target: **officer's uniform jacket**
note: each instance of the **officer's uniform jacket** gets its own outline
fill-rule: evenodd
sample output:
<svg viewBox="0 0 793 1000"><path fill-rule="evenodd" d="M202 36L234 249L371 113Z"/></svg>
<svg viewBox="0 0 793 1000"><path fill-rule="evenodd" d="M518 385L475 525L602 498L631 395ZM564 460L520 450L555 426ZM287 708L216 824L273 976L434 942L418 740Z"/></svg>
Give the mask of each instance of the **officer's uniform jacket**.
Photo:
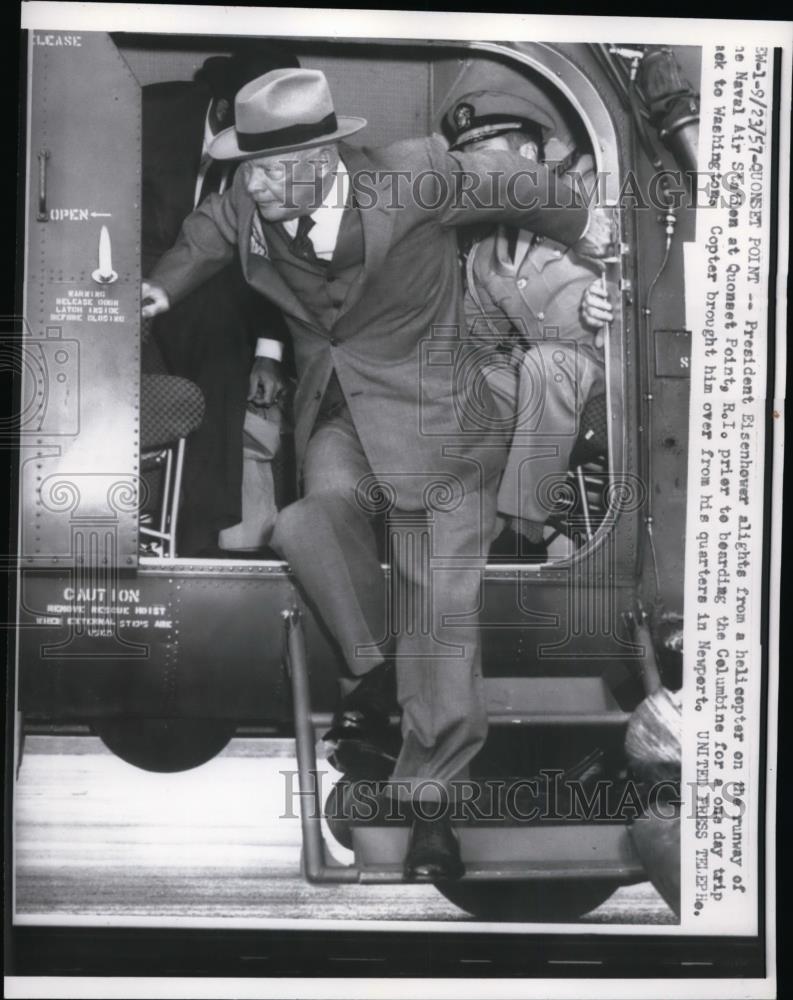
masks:
<svg viewBox="0 0 793 1000"><path fill-rule="evenodd" d="M500 224L494 232L471 247L466 259L466 309L469 325L476 324L478 333L506 342L523 342L526 347L532 341L547 339L575 340L582 349L600 358L603 354L593 347L593 332L581 323L580 304L585 291L602 272L597 265L582 257L564 243L525 228L516 234ZM587 156L580 158L576 168L583 176L585 185L591 183L592 159Z"/></svg>
<svg viewBox="0 0 793 1000"><path fill-rule="evenodd" d="M588 214L567 185L545 169L511 152L451 153L436 136L360 150L340 143L340 155L350 174L351 203L344 211L358 213L360 229L343 218L341 231L362 236L363 260L336 262L336 256L351 245L341 238L330 265L309 264L281 251L282 227L262 221L238 171L232 186L222 196L212 195L186 219L176 245L159 261L150 278L163 287L173 304L238 254L247 283L281 308L292 337L298 378L295 402L295 442L299 468L330 374L335 370L370 467L381 477L398 471L416 484L400 497L400 507L422 507L427 479L446 468L465 481L481 473L476 463L465 457L492 440L489 420L461 418L459 371L448 341L462 341L466 333L455 226L502 220L569 245L578 241L586 227ZM477 204L458 196L462 171L481 179ZM342 270L346 287L341 302L329 290Z"/></svg>

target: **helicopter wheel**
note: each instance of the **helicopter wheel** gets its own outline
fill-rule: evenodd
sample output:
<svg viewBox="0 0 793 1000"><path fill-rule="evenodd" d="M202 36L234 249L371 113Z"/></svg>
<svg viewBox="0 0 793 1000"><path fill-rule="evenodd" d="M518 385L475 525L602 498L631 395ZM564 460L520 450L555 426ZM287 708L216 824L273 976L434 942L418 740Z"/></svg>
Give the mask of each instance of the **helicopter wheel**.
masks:
<svg viewBox="0 0 793 1000"><path fill-rule="evenodd" d="M466 882L442 884L437 882L435 887L451 902L480 920L504 922L559 922L572 921L589 912L606 900L623 883L607 879L592 879L580 881L561 880L521 881Z"/></svg>
<svg viewBox="0 0 793 1000"><path fill-rule="evenodd" d="M352 834L350 822L346 815L345 808L345 792L349 786L343 779L333 785L325 801L323 812L329 832L340 845L349 850L353 848Z"/></svg>
<svg viewBox="0 0 793 1000"><path fill-rule="evenodd" d="M144 719L113 719L96 721L93 725L94 731L112 752L126 762L147 771L165 773L189 770L209 761L223 749L234 735L235 725L227 721L199 719Z"/></svg>

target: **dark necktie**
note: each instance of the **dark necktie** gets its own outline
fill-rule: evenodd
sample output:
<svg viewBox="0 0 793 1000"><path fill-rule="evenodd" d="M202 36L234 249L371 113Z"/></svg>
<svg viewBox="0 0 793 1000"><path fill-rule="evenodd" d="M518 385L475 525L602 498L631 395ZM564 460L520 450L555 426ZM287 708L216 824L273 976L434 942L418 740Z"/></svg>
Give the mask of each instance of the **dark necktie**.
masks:
<svg viewBox="0 0 793 1000"><path fill-rule="evenodd" d="M520 231L519 228L510 226L506 228L507 242L507 250L508 256L511 262L515 263L515 255Z"/></svg>
<svg viewBox="0 0 793 1000"><path fill-rule="evenodd" d="M313 243L308 234L315 224L313 219L309 216L305 215L299 217L296 235L291 240L289 246L290 252L295 256L305 261L310 262L315 264L324 263L317 257Z"/></svg>

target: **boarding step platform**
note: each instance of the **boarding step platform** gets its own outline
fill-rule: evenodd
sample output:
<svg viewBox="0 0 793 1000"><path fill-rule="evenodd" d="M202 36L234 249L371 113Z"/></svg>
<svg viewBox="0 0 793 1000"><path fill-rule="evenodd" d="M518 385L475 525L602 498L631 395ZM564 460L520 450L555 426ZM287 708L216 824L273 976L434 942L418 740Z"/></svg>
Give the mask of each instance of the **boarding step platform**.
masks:
<svg viewBox="0 0 793 1000"><path fill-rule="evenodd" d="M485 678L484 683L488 707L489 725L563 725L567 724L586 725L626 725L631 713L622 711L604 676L556 677L551 675L525 678L510 677Z"/></svg>
<svg viewBox="0 0 793 1000"><path fill-rule="evenodd" d="M531 902L535 913L545 887L552 887L556 897L575 909L609 895L617 886L641 880L647 876L633 847L626 822L564 820L550 821L542 817L532 823L470 822L455 824L466 872L461 882L436 887L472 913L483 899L490 911L499 909L499 897L492 894L501 885L507 901L523 886L533 884L537 895ZM298 609L283 612L286 635L285 662L290 679L293 702L299 787L301 796L302 868L307 881L322 883L404 883L402 868L408 844L409 829L406 823L355 822L349 825L350 843L356 862L342 864L326 846L323 833L323 804L320 799L315 743L319 716L312 716L305 640ZM506 724L549 723L549 718L607 720L623 724L627 719L602 678L540 678L496 678L486 681L491 722ZM568 696L563 686L570 683L582 685L574 698ZM468 888L474 895L468 900Z"/></svg>
<svg viewBox="0 0 793 1000"><path fill-rule="evenodd" d="M646 878L643 867L634 849L625 823L537 824L531 827L456 826L466 872L463 881L502 880L540 881L566 879L607 879L625 884ZM352 827L352 839L356 865L360 873L359 882L403 882L402 867L408 846L409 827L362 825Z"/></svg>
<svg viewBox="0 0 793 1000"><path fill-rule="evenodd" d="M625 726L632 713L622 710L604 676L538 676L534 677L504 677L484 679L489 725L494 726L535 725L560 725ZM331 724L331 713L311 713L312 723L316 731L327 730ZM392 725L398 725L399 719L395 714L391 719Z"/></svg>

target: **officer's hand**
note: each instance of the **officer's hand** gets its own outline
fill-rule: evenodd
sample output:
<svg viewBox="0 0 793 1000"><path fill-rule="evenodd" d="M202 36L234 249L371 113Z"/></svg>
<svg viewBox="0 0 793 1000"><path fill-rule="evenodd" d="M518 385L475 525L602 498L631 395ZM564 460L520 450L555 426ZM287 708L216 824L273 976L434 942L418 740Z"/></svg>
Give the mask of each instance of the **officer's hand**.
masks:
<svg viewBox="0 0 793 1000"><path fill-rule="evenodd" d="M612 215L609 210L593 206L589 211L589 222L585 233L579 241L575 244L574 249L583 256L598 258L609 256L613 249L614 231Z"/></svg>
<svg viewBox="0 0 793 1000"><path fill-rule="evenodd" d="M280 364L273 359L264 357L257 357L254 361L249 380L249 391L247 400L256 406L263 407L269 407L278 402L285 391L285 382L280 371Z"/></svg>
<svg viewBox="0 0 793 1000"><path fill-rule="evenodd" d="M614 315L608 293L603 287L600 280L596 280L587 289L582 297L580 308L582 321L585 326L592 330L598 331L595 340L595 347L600 348L603 344L603 339L601 329L604 324L613 322Z"/></svg>
<svg viewBox="0 0 793 1000"><path fill-rule="evenodd" d="M170 304L167 293L162 287L154 283L143 281L141 285L141 314L144 319L152 318L157 315L166 311L170 308Z"/></svg>

